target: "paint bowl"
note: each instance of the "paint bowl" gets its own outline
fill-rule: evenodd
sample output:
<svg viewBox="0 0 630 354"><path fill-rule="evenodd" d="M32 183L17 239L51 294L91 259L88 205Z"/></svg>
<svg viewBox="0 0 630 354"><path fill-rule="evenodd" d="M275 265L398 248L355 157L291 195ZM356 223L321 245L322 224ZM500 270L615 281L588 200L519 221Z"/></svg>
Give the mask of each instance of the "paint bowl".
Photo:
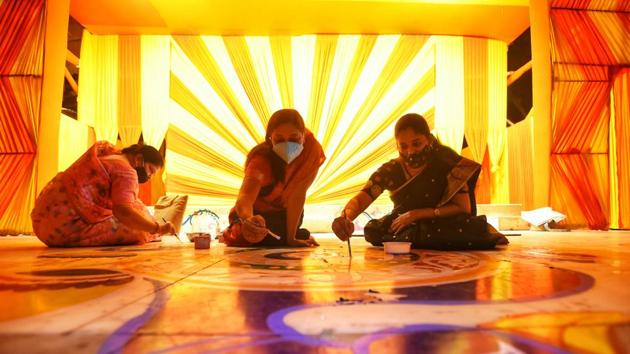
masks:
<svg viewBox="0 0 630 354"><path fill-rule="evenodd" d="M385 242L383 243L384 247L384 252L390 254L406 254L410 253L411 247L411 242Z"/></svg>
<svg viewBox="0 0 630 354"><path fill-rule="evenodd" d="M209 233L188 233L187 235L189 239L193 242L194 242L195 248L196 249L206 249L210 248L211 236Z"/></svg>

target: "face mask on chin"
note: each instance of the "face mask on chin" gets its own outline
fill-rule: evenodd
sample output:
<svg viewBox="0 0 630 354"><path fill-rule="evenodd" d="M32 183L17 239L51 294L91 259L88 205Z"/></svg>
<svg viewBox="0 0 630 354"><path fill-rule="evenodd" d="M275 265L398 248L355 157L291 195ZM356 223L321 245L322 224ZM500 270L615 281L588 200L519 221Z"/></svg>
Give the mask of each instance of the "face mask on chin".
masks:
<svg viewBox="0 0 630 354"><path fill-rule="evenodd" d="M401 155L403 159L408 166L412 168L417 168L422 166L427 163L431 157L435 149L434 140L430 144L425 147L422 151L405 155Z"/></svg>
<svg viewBox="0 0 630 354"><path fill-rule="evenodd" d="M135 167L136 173L137 173L138 181L141 184L146 183L149 179L149 177L144 166L144 161L141 166Z"/></svg>
<svg viewBox="0 0 630 354"><path fill-rule="evenodd" d="M273 151L288 164L289 164L293 161L300 155L303 150L303 145L298 143L292 142L284 142L278 143L273 145Z"/></svg>

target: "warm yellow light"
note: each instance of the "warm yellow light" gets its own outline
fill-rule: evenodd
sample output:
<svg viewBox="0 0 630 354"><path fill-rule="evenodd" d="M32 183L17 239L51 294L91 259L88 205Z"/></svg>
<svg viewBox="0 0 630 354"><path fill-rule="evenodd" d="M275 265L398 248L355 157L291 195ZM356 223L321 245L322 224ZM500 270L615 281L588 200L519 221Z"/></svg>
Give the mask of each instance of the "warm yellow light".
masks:
<svg viewBox="0 0 630 354"><path fill-rule="evenodd" d="M271 113L283 108L276 75L269 37L256 36L254 37L245 37L253 61L254 67L260 84L262 93Z"/></svg>
<svg viewBox="0 0 630 354"><path fill-rule="evenodd" d="M399 116L408 112L431 113L435 106L435 41L429 37L392 35L376 36L345 35L339 36L324 36L309 35L289 37L243 37L239 38L203 37L204 50L186 38L177 38L173 42L171 70L172 75L170 112L172 131L169 135L167 158L167 188L170 192L197 195L190 203L215 201L211 205L224 205L234 200L240 186L245 155L249 149L262 140L266 119L260 113L266 110L273 112L291 101L304 117L308 128L313 130L325 149L328 158L306 199L311 203L341 203L355 193L378 166L397 155L391 127Z"/></svg>

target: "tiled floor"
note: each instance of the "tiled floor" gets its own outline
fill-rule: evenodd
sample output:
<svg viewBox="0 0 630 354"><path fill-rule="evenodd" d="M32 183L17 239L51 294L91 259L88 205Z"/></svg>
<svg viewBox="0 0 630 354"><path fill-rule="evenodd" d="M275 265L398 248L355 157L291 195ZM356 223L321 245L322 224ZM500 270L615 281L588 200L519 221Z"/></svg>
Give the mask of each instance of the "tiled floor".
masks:
<svg viewBox="0 0 630 354"><path fill-rule="evenodd" d="M575 232L565 233L528 233L510 238L511 246L493 252L454 252L414 251L412 255L388 256L357 238L353 239L353 259L348 258L347 245L323 234L319 249L236 249L213 244L210 250L198 250L173 238L143 246L70 249L49 249L32 237L0 237L0 353L186 353L209 352L265 353L357 352L388 353L401 352L424 353L560 353L567 352L630 353L630 232Z"/></svg>

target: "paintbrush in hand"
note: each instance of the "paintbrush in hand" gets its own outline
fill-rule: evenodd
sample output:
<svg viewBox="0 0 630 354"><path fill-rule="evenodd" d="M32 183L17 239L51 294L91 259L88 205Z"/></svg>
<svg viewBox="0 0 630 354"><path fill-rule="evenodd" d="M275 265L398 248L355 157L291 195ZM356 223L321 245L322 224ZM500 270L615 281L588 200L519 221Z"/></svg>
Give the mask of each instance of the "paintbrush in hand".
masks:
<svg viewBox="0 0 630 354"><path fill-rule="evenodd" d="M176 238L180 243L183 242L179 239L179 235L175 234L174 235ZM165 219L166 218L162 217L161 218L164 222L165 224L168 223Z"/></svg>
<svg viewBox="0 0 630 354"><path fill-rule="evenodd" d="M352 258L352 254L350 238L353 236L351 235L349 235L347 241L348 246L349 258ZM347 219L348 219L345 212L345 208L342 212L342 216Z"/></svg>
<svg viewBox="0 0 630 354"><path fill-rule="evenodd" d="M267 233L274 238L278 240L282 239L280 238L282 237L278 235L270 230L271 229L266 228ZM244 222L252 224L257 227L262 227L262 226L252 222L246 219L242 221Z"/></svg>

